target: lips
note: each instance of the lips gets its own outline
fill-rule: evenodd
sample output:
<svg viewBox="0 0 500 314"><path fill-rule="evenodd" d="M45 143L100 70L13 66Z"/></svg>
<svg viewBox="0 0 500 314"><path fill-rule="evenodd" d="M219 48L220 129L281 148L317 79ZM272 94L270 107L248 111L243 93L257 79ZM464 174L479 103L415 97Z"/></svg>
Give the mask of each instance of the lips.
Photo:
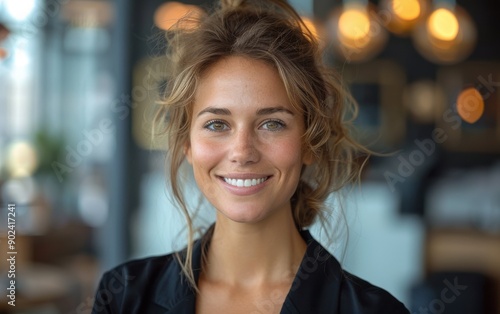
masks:
<svg viewBox="0 0 500 314"><path fill-rule="evenodd" d="M237 187L251 187L259 185L266 181L269 177L256 178L248 179L240 179L223 177L224 181L228 184Z"/></svg>

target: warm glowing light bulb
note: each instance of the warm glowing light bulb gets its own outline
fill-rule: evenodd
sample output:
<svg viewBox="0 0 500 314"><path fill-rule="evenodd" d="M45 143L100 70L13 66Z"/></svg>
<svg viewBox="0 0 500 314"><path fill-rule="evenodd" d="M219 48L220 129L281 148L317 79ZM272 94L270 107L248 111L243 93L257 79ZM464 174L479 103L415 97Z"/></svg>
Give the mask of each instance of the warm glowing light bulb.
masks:
<svg viewBox="0 0 500 314"><path fill-rule="evenodd" d="M419 17L421 13L421 8L420 4L418 0L392 0L392 8L394 12L399 18L403 20L410 21L415 19Z"/></svg>
<svg viewBox="0 0 500 314"><path fill-rule="evenodd" d="M446 41L450 41L454 40L457 36L459 31L459 26L458 21L454 13L446 9L441 8L434 11L429 18L427 22L427 26L429 30L430 34L438 39Z"/></svg>
<svg viewBox="0 0 500 314"><path fill-rule="evenodd" d="M370 21L367 13L359 9L346 9L342 14L339 19L338 25L340 33L345 37L353 40L357 40L365 38L368 34L370 29Z"/></svg>
<svg viewBox="0 0 500 314"><path fill-rule="evenodd" d="M482 97L479 91L475 88L467 88L460 93L457 99L457 111L461 118L465 121L472 124L476 122L480 119L483 114L484 110L484 102Z"/></svg>

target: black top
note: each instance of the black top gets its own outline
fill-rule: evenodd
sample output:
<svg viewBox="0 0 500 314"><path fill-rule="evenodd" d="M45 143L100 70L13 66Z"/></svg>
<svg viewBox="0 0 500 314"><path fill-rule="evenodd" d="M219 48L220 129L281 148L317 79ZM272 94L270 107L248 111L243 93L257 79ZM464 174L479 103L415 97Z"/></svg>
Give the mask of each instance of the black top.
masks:
<svg viewBox="0 0 500 314"><path fill-rule="evenodd" d="M289 292L286 297L280 313L285 314L350 314L355 313L372 314L377 313L390 314L409 313L403 304L386 291L367 282L341 269L339 262L311 236L308 231L300 231L307 244L307 249ZM92 313L161 313L194 314L196 294L187 281L176 258L171 254L162 256L153 257L127 262L105 273L101 280L97 291ZM198 240L194 243L193 254L193 267L195 278L198 281L201 265L202 241Z"/></svg>

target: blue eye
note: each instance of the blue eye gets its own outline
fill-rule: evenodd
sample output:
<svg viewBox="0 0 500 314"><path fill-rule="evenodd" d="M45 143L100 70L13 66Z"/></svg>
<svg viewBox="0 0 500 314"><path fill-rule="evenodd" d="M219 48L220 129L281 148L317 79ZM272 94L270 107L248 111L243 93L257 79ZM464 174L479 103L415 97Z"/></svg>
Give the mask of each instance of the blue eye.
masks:
<svg viewBox="0 0 500 314"><path fill-rule="evenodd" d="M204 128L208 129L209 131L218 132L224 131L228 129L228 127L225 122L218 120L211 120L204 125Z"/></svg>
<svg viewBox="0 0 500 314"><path fill-rule="evenodd" d="M269 131L278 131L282 129L286 126L285 123L279 120L268 120L262 124L262 128Z"/></svg>

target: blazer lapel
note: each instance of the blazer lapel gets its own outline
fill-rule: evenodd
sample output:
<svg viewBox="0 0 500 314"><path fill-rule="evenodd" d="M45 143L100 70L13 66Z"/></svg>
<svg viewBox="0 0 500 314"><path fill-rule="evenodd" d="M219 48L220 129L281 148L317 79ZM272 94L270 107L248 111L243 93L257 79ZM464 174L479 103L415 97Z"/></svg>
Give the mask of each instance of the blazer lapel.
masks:
<svg viewBox="0 0 500 314"><path fill-rule="evenodd" d="M160 274L156 284L157 286L152 300L164 310L162 313L189 314L195 314L196 292L191 286L183 272L181 266L176 258L172 263L165 267L164 271ZM201 268L202 240L198 240L194 242L193 251L193 257L192 261L195 280L197 283Z"/></svg>
<svg viewBox="0 0 500 314"><path fill-rule="evenodd" d="M338 313L338 297L340 293L341 269L336 259L332 256L312 237L308 231L300 231L307 244L306 252L282 307L280 314L301 314L330 312L328 313ZM177 260L167 265L159 275L154 291L153 302L159 306L157 313L195 314L196 293L187 280ZM201 268L202 246L203 239L194 242L193 253L193 267L196 283L199 277ZM205 235L211 236L209 231Z"/></svg>
<svg viewBox="0 0 500 314"><path fill-rule="evenodd" d="M289 292L284 302L282 309L280 313L284 314L331 313L338 313L338 308L340 291L341 275L341 269L340 265L336 259L312 237L308 231L304 230L301 234L307 244L307 249Z"/></svg>

